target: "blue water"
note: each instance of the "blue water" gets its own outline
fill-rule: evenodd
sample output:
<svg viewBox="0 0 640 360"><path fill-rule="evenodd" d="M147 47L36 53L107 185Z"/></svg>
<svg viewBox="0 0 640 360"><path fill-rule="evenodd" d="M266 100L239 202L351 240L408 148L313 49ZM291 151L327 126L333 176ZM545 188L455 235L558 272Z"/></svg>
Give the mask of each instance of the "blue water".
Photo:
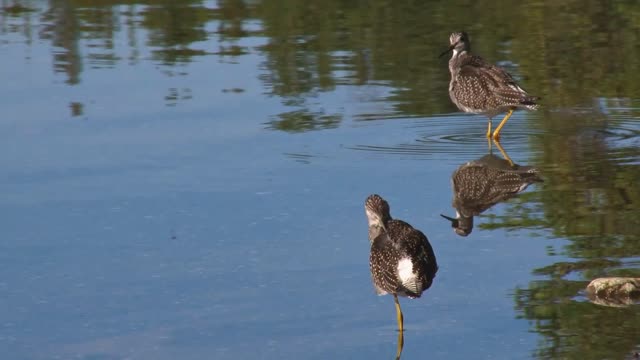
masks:
<svg viewBox="0 0 640 360"><path fill-rule="evenodd" d="M547 278L532 271L569 258L559 250L569 241L552 228L521 223L516 214L523 208L536 219L546 216L541 206L518 198L496 205L477 219L472 236L459 238L440 214L454 215L450 179L455 168L488 153L484 118L455 112L408 115L397 111L396 86L380 81L360 85L348 84L349 72L334 68L334 77L345 81L313 94L285 96L276 93L264 47L271 41L265 34L252 34L232 41L213 31L221 24L213 20L206 22L207 37L190 45L210 51L183 62L167 63L153 56L158 49L145 41L152 35L147 28L135 29L133 47L124 17L116 21L114 60L88 56L99 52L90 36L78 39L81 69L76 75L60 70L55 55L66 52L37 34L47 22L39 17L47 6L36 2L29 36L8 26L23 23L19 18L5 18L7 27L0 35L0 105L3 114L0 118L0 215L3 231L0 243L0 352L7 359L386 359L395 357L397 335L392 296L376 297L369 276L367 227L363 204L368 194L379 193L389 201L393 216L407 221L430 237L440 268L433 286L418 300L401 299L405 320L404 359L531 359L542 337L514 305L514 290ZM541 166L543 130L533 127L549 114L516 112L501 143L516 163ZM298 111L336 120L304 131L280 131L275 124L283 115ZM214 50L233 43L247 52L239 56L215 55ZM507 218L513 226L493 229L485 227ZM259 20L246 21L247 29L260 30ZM532 185L526 192L536 195L542 191L542 185Z"/></svg>

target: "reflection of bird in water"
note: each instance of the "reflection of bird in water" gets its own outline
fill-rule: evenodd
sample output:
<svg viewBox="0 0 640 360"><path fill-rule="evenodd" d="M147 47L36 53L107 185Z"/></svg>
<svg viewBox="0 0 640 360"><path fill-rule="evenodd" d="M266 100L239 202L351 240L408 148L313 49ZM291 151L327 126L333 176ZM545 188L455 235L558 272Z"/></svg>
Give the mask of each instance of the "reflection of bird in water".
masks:
<svg viewBox="0 0 640 360"><path fill-rule="evenodd" d="M393 294L395 302L399 332L403 332L403 317L397 295L413 298L417 298L430 287L438 269L434 252L427 238L423 233L404 221L391 219L389 204L379 195L370 195L365 201L365 209L369 226L369 239L371 243L370 258L370 268L375 289L378 295Z"/></svg>
<svg viewBox="0 0 640 360"><path fill-rule="evenodd" d="M492 154L487 154L481 158L462 165L452 175L453 200L452 205L456 210L456 218L440 215L451 221L454 231L461 236L468 236L473 231L473 218L498 203L508 200L524 190L532 183L542 181L536 168L529 166L521 166L513 163L509 158L503 159Z"/></svg>
<svg viewBox="0 0 640 360"><path fill-rule="evenodd" d="M440 56L444 55L450 51L454 51L449 63L451 78L449 89L449 94L452 101L460 110L468 113L485 114L488 118L487 138L491 136L491 128L492 118L498 114L508 112L493 133L493 139L498 140L500 136L500 131L512 114L514 110L519 109L535 110L539 106L535 103L538 97L528 95L526 91L516 84L511 75L504 70L487 62L479 56L470 54L470 43L468 35L464 32L455 32L450 35L450 46L447 51L443 52Z"/></svg>

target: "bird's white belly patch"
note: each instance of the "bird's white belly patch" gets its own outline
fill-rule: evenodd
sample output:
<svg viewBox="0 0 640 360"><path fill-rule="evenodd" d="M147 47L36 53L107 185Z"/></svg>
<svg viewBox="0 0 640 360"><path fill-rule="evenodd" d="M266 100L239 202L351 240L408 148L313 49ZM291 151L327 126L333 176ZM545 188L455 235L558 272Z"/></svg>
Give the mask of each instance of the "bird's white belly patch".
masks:
<svg viewBox="0 0 640 360"><path fill-rule="evenodd" d="M413 271L413 264L410 258L404 258L399 261L397 269L398 269L398 274L400 279L403 284L410 283L414 282L416 275Z"/></svg>

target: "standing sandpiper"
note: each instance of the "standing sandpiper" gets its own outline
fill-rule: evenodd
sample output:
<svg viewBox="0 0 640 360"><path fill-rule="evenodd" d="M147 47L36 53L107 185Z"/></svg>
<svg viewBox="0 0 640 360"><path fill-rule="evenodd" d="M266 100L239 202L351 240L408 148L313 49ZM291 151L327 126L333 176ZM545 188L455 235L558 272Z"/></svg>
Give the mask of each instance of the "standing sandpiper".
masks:
<svg viewBox="0 0 640 360"><path fill-rule="evenodd" d="M370 267L372 278L377 295L392 294L395 302L399 331L403 332L403 317L397 295L413 298L419 298L423 292L430 287L438 269L434 252L426 236L420 231L403 221L391 218L389 205L383 198L375 194L366 198L365 209L369 226L369 239L371 243L370 258Z"/></svg>
<svg viewBox="0 0 640 360"><path fill-rule="evenodd" d="M487 115L488 119L487 138L492 137L495 141L500 139L500 131L515 110L520 109L536 110L539 105L535 102L540 98L530 95L516 83L512 76L504 70L487 62L479 56L470 54L470 43L468 35L464 32L455 32L450 35L450 47L440 55L441 57L453 50L453 54L449 62L449 67L451 78L449 89L449 94L452 101L463 112ZM508 112L492 134L492 117L504 112Z"/></svg>

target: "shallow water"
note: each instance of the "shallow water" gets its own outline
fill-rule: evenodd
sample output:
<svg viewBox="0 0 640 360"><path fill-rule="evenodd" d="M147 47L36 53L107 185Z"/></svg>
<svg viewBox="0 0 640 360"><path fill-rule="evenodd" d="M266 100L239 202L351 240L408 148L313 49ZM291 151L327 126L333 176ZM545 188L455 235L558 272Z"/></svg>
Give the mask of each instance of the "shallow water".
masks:
<svg viewBox="0 0 640 360"><path fill-rule="evenodd" d="M433 286L418 300L401 299L406 327L402 358L591 359L632 357L639 349L640 328L636 306L614 308L590 303L583 292L590 279L602 276L639 276L640 174L640 78L637 21L640 6L628 4L603 5L595 1L470 7L462 0L430 5L399 5L381 1L359 3L291 1L125 2L3 1L0 16L0 106L1 215L4 233L0 245L0 352L12 359L282 359L386 359L395 357L397 336L392 296L376 297L370 280L364 199L377 192L390 202L392 214L422 230L433 245L440 267ZM449 32L462 28L470 33L474 51L509 69L525 88L544 99L541 111L516 112L502 132L501 148L516 164L537 167L544 181L476 216L472 234L458 237L440 214L453 216L451 175L459 166L488 154L505 155L484 139L485 118L459 113L449 101L447 61L436 56L446 47Z"/></svg>

